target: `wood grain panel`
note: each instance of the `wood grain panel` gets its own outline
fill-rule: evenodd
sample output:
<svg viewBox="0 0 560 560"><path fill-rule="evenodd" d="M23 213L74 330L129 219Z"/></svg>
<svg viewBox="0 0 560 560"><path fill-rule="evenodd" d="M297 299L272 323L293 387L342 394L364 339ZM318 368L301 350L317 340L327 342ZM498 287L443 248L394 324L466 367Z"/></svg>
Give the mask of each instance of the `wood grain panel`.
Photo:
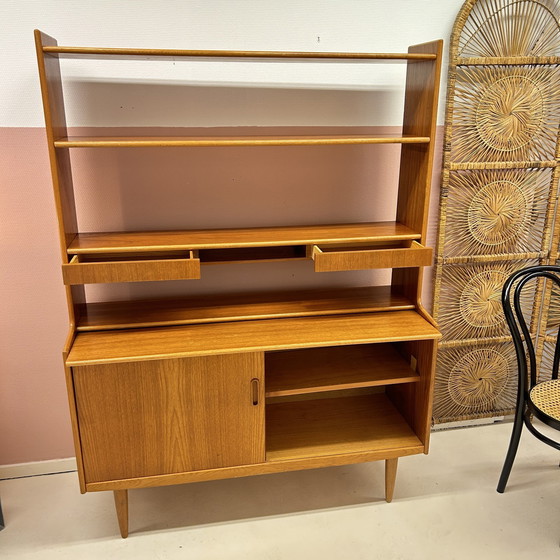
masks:
<svg viewBox="0 0 560 560"><path fill-rule="evenodd" d="M432 142L422 146L403 146L401 153L399 192L397 207L397 220L422 233L422 239L425 239L430 190L436 128L438 96L441 69L442 41L435 41L430 43L410 47L409 52L436 54L437 59L429 61L410 61L407 65L407 74L405 90L405 104L403 122L403 134L408 135L423 135L431 138Z"/></svg>
<svg viewBox="0 0 560 560"><path fill-rule="evenodd" d="M122 253L126 252L178 250L278 246L360 242L405 239L418 239L421 234L397 222L375 222L371 223L347 224L246 228L207 230L91 233L78 234L67 251L72 254L91 253Z"/></svg>
<svg viewBox="0 0 560 560"><path fill-rule="evenodd" d="M56 150L54 146L54 139L67 135L67 130L61 73L58 57L44 54L43 47L48 46L56 47L57 43L55 39L35 29L35 41L47 140L55 204L58 221L58 227L61 258L63 264L68 262L67 248L78 232L78 227L69 149ZM85 301L84 287L76 286L71 288L66 288L66 294L70 322L72 329L76 323L77 305Z"/></svg>
<svg viewBox="0 0 560 560"><path fill-rule="evenodd" d="M200 262L199 258L193 258L192 251L186 253L184 258L159 259L155 253L153 258L138 260L136 258L119 260L105 260L101 259L93 261L81 255L75 255L69 263L62 265L63 280L66 285L103 283L175 280L200 278Z"/></svg>
<svg viewBox="0 0 560 560"><path fill-rule="evenodd" d="M43 46L57 46L56 40L41 32L35 30L35 39L41 88L49 154L56 207L59 222L61 246L63 254L63 262L66 262L66 248L78 231L76 211L74 197L69 150L54 150L54 140L67 135L67 130L60 65L57 57L43 54Z"/></svg>
<svg viewBox="0 0 560 560"><path fill-rule="evenodd" d="M419 440L403 418L384 394L355 397L284 403L267 406L266 423L266 451L267 461L283 460L351 453L362 451L399 449L418 446Z"/></svg>
<svg viewBox="0 0 560 560"><path fill-rule="evenodd" d="M265 361L266 396L271 397L321 392L360 387L369 387L408 382L418 382L419 377L393 345L387 344L363 345L287 351L266 353Z"/></svg>
<svg viewBox="0 0 560 560"><path fill-rule="evenodd" d="M315 271L318 272L373 269L378 268L394 268L428 266L432 263L432 256L433 252L431 248L426 248L414 241L404 241L390 246L364 247L336 247L336 248L313 246L311 254L314 261Z"/></svg>
<svg viewBox="0 0 560 560"><path fill-rule="evenodd" d="M437 329L415 311L407 310L396 313L386 312L339 316L309 317L182 326L78 333L67 359L67 365L73 366L102 363L110 363L203 355L329 346L339 346L351 344L431 339L438 339L442 336Z"/></svg>
<svg viewBox="0 0 560 560"><path fill-rule="evenodd" d="M311 457L307 457L296 459L276 460L258 464L239 466L155 476L116 480L87 484L87 491L96 491L152 487L204 481L283 472L343 465L402 457L423 453L424 448L418 441L417 445L391 449L378 449L366 451L350 452L338 455Z"/></svg>
<svg viewBox="0 0 560 560"><path fill-rule="evenodd" d="M419 382L412 387L403 384L387 387L387 394L403 416L414 430L418 437L425 447L424 452L428 452L430 434L431 430L432 408L435 362L437 344L432 340L424 341L408 341L403 343L406 355L415 357L416 363L416 369L419 375Z"/></svg>
<svg viewBox="0 0 560 560"><path fill-rule="evenodd" d="M390 286L369 286L353 288L272 292L225 295L221 294L193 297L94 303L81 307L77 329L81 331L85 331L188 324L261 319L327 315L413 309L414 305L408 300L400 295Z"/></svg>
<svg viewBox="0 0 560 560"><path fill-rule="evenodd" d="M410 61L407 65L407 74L405 90L405 105L403 121L403 134L421 134L429 136L432 140L428 145L402 146L399 179L399 191L397 203L397 220L422 234L420 243L426 244L427 226L435 144L438 96L440 81L443 41L435 41L408 48L411 53L430 53L436 55L436 59L429 61ZM418 301L422 288L422 276L418 270L407 268L393 270L393 284L397 286L413 301Z"/></svg>
<svg viewBox="0 0 560 560"><path fill-rule="evenodd" d="M264 458L264 426L263 355L254 353L222 356L73 368L73 372L85 473L87 483L123 478L140 477L263 462ZM252 401L251 383L254 378L260 381L260 403L255 406Z"/></svg>

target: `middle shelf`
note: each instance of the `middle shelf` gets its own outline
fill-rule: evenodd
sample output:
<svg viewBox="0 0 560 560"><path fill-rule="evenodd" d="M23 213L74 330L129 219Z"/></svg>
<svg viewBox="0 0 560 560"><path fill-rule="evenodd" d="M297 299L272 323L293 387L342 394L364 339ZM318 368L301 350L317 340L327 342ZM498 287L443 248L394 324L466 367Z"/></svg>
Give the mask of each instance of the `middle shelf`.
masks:
<svg viewBox="0 0 560 560"><path fill-rule="evenodd" d="M105 232L79 233L70 244L67 251L71 255L78 254L175 251L184 250L290 246L320 244L373 242L405 240L418 240L422 235L401 223L393 221L363 223L265 227L165 231Z"/></svg>
<svg viewBox="0 0 560 560"><path fill-rule="evenodd" d="M201 295L186 297L87 303L78 306L76 325L78 331L91 331L222 322L312 316L334 315L414 309L414 302L402 295L395 286L367 286L361 287L245 293Z"/></svg>
<svg viewBox="0 0 560 560"><path fill-rule="evenodd" d="M99 283L199 279L201 265L252 262L312 260L316 272L340 271L428 266L432 261L432 249L420 245L421 234L398 222L376 222L372 223L233 229L133 232L88 233L77 234L67 249L70 261L62 265L64 283L68 285Z"/></svg>
<svg viewBox="0 0 560 560"><path fill-rule="evenodd" d="M76 136L59 138L54 141L54 147L59 148L131 147L208 147L231 146L307 146L330 145L383 144L429 144L430 136L410 135L384 135L358 134L336 135L330 135L269 136L143 136L114 137L106 136Z"/></svg>

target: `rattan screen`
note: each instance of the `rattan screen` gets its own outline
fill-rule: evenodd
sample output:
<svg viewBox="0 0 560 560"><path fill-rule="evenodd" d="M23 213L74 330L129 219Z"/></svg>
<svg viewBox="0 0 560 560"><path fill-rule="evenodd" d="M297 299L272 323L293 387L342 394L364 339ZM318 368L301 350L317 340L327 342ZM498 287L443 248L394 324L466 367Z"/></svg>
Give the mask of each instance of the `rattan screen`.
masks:
<svg viewBox="0 0 560 560"><path fill-rule="evenodd" d="M443 333L437 365L434 404L434 422L438 423L504 415L514 410L517 383L515 359L501 307L501 289L506 278L516 270L533 264L557 262L560 235L555 224L558 175L560 104L560 2L554 0L466 0L456 20L451 38L446 111L444 152L434 298L434 315ZM560 313L552 309L549 322L550 287L537 285L524 301L525 312L531 319L531 331L536 340L539 361L545 353L547 325Z"/></svg>

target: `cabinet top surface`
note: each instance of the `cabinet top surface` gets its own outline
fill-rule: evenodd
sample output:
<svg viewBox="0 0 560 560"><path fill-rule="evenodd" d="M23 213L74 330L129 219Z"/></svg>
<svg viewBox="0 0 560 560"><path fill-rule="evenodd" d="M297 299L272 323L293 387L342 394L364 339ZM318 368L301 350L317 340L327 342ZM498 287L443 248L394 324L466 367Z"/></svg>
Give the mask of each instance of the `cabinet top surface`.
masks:
<svg viewBox="0 0 560 560"><path fill-rule="evenodd" d="M66 361L67 366L74 366L133 361L138 361L240 352L267 351L273 350L412 340L440 339L441 335L435 327L414 310L368 313L350 316L305 317L290 319L274 319L202 325L194 325L83 333L78 334Z"/></svg>

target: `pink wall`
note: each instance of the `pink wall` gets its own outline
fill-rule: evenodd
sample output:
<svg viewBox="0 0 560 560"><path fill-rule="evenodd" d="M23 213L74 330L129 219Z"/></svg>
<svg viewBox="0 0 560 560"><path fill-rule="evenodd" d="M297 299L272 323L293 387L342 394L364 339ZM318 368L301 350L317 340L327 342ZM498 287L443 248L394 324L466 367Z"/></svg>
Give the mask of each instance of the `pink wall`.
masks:
<svg viewBox="0 0 560 560"><path fill-rule="evenodd" d="M399 146L272 148L122 149L74 150L72 157L81 231L98 230L223 227L385 220L394 220ZM60 351L67 333L66 306L61 278L56 220L44 130L39 128L0 128L0 176L3 182L0 188L2 272L0 278L0 465L74 456ZM310 262L215 266L204 268L201 281L94 286L87 289L89 298L119 298L177 292L195 293L329 285L363 285L384 280L386 271L314 274ZM432 224L436 223L437 195L432 196ZM377 133L396 130L377 128ZM440 184L437 172L433 185Z"/></svg>
<svg viewBox="0 0 560 560"><path fill-rule="evenodd" d="M62 365L61 349L68 330L65 300L59 265L60 256L45 134L42 128L1 128L0 133L0 198L1 220L0 248L1 254L0 295L0 464L6 464L73 456Z"/></svg>

